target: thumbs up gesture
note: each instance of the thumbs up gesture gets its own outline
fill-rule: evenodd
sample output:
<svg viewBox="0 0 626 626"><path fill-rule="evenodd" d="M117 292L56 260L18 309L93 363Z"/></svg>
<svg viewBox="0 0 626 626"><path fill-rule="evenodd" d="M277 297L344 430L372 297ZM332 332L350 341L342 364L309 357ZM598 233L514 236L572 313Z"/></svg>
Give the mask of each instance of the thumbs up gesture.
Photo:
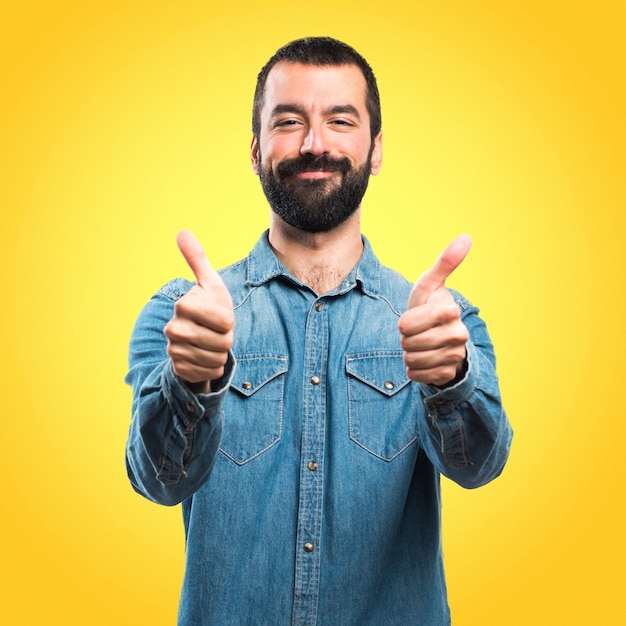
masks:
<svg viewBox="0 0 626 626"><path fill-rule="evenodd" d="M401 340L408 377L414 381L441 386L452 381L456 376L462 372L465 365L466 351L465 345L469 337L469 332L461 320L460 309L445 286L445 281L464 259L470 250L471 238L467 235L459 235L443 251L433 266L418 279L410 294L407 311L400 317L398 325L401 335Z"/></svg>
<svg viewBox="0 0 626 626"><path fill-rule="evenodd" d="M233 343L234 312L230 295L221 277L210 265L202 246L190 231L181 231L177 237L177 244L182 254L196 278L196 283L187 294L176 302L173 316L164 329L164 333L168 340L167 352L172 362L174 371L178 376L187 382L192 390L197 393L207 393L210 389L210 382L220 378L223 374L229 351Z"/></svg>

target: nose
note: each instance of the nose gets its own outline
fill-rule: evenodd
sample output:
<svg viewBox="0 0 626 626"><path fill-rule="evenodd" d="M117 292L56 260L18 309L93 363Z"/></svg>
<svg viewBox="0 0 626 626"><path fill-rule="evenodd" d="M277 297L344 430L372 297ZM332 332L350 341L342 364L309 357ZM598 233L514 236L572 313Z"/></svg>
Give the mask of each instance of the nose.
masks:
<svg viewBox="0 0 626 626"><path fill-rule="evenodd" d="M327 144L327 140L322 126L318 125L310 125L304 138L300 150L300 155L309 154L317 156L328 153L331 150Z"/></svg>

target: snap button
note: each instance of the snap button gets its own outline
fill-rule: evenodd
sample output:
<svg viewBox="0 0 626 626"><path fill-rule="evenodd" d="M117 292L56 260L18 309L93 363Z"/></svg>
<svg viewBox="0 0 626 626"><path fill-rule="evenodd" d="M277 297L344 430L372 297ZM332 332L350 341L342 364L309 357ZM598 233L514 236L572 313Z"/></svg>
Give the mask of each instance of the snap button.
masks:
<svg viewBox="0 0 626 626"><path fill-rule="evenodd" d="M389 390L393 389L394 387L394 383L390 381L387 381L384 383L384 387Z"/></svg>
<svg viewBox="0 0 626 626"><path fill-rule="evenodd" d="M188 412L192 414L194 414L196 413L196 409L195 405L191 403L187 403L186 407Z"/></svg>
<svg viewBox="0 0 626 626"><path fill-rule="evenodd" d="M312 376L310 380L311 384L315 385L319 385L321 381L320 377L318 376Z"/></svg>
<svg viewBox="0 0 626 626"><path fill-rule="evenodd" d="M318 469L318 463L315 461L310 461L307 466L310 471L314 471Z"/></svg>
<svg viewBox="0 0 626 626"><path fill-rule="evenodd" d="M310 542L308 542L303 545L304 551L309 553L314 551L314 544Z"/></svg>
<svg viewBox="0 0 626 626"><path fill-rule="evenodd" d="M323 308L323 306L321 302L317 302L316 301L315 306L316 311L321 312Z"/></svg>
<svg viewBox="0 0 626 626"><path fill-rule="evenodd" d="M248 381L247 381L242 384L243 389L248 390L252 388L252 383Z"/></svg>

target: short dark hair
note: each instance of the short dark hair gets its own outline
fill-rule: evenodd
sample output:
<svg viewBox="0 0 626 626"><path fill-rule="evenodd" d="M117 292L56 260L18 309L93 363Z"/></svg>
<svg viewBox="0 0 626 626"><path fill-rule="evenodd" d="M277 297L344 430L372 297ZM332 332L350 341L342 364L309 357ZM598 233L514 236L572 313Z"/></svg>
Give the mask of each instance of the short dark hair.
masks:
<svg viewBox="0 0 626 626"><path fill-rule="evenodd" d="M376 79L372 69L366 60L352 47L340 41L330 37L307 37L292 41L279 49L269 60L258 74L253 104L252 125L252 133L259 138L260 130L260 115L264 100L264 94L267 77L272 68L280 61L320 66L332 66L355 65L361 70L366 82L366 106L370 119L370 129L372 140L378 135L382 126L382 120L380 98Z"/></svg>

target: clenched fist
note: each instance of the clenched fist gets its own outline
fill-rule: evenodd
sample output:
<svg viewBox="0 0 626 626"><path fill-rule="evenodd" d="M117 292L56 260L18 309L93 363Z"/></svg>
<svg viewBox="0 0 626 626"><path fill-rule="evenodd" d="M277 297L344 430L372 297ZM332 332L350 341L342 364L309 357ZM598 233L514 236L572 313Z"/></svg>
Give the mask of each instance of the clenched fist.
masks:
<svg viewBox="0 0 626 626"><path fill-rule="evenodd" d="M192 390L197 393L206 393L210 391L210 383L223 375L229 351L233 344L234 313L231 297L222 279L209 263L201 244L190 231L181 231L177 237L177 244L195 277L196 283L187 294L176 302L173 317L165 327L164 332L168 340L167 352L172 362L174 371L178 376L187 382Z"/></svg>
<svg viewBox="0 0 626 626"><path fill-rule="evenodd" d="M469 338L469 332L461 320L460 309L445 286L445 281L464 259L470 250L471 238L467 235L459 235L441 254L433 266L418 279L413 288L409 298L407 311L400 317L398 325L401 335L401 340L408 377L414 381L441 386L454 380L464 370L466 355L466 343Z"/></svg>

